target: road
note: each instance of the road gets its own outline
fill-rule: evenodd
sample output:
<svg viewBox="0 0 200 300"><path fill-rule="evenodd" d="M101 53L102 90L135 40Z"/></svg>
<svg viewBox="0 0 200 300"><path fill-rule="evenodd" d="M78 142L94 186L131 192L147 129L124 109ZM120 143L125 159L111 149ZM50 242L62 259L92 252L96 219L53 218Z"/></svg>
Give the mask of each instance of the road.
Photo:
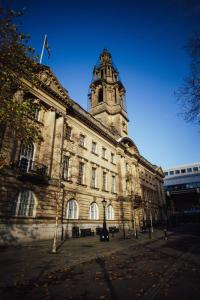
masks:
<svg viewBox="0 0 200 300"><path fill-rule="evenodd" d="M152 299L161 300L200 300L200 224L189 224L178 228L166 241L162 238L141 244L130 244L116 252L100 255L85 262L69 267L63 263L63 267L58 270L49 270L37 281L26 281L23 274L15 283L5 286L1 290L1 300L12 299L81 299L137 299L148 300Z"/></svg>

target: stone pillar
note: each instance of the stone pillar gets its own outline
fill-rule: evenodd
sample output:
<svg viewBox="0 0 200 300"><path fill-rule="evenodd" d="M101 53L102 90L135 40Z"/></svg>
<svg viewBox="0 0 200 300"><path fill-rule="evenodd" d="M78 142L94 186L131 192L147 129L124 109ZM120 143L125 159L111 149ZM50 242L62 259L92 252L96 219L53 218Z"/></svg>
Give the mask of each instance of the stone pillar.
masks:
<svg viewBox="0 0 200 300"><path fill-rule="evenodd" d="M45 165L48 167L48 175L50 175L51 171L52 156L53 148L54 137L55 131L54 133L55 127L55 111L51 110L49 110L44 113L44 118L43 125L44 123L43 132L43 137L44 141L41 143L40 152L40 161Z"/></svg>
<svg viewBox="0 0 200 300"><path fill-rule="evenodd" d="M52 160L52 177L55 178L61 178L62 174L62 157L63 139L63 133L64 117L60 115L58 115L56 116L55 129L55 135L53 151Z"/></svg>

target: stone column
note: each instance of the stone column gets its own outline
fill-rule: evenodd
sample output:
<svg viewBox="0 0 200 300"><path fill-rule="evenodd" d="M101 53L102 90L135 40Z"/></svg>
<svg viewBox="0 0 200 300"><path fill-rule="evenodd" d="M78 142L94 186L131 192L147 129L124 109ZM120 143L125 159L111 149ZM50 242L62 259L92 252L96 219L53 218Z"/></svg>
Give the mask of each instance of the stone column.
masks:
<svg viewBox="0 0 200 300"><path fill-rule="evenodd" d="M51 174L53 178L61 178L62 172L62 157L63 139L63 132L64 118L62 115L58 115L56 116L55 129L55 135L53 151L52 160L52 174Z"/></svg>
<svg viewBox="0 0 200 300"><path fill-rule="evenodd" d="M44 113L44 120L43 125L44 123L43 132L43 137L44 141L41 143L40 152L40 160L44 165L48 167L48 175L50 175L51 171L51 162L52 158L53 146L55 130L55 111L51 110L49 110Z"/></svg>

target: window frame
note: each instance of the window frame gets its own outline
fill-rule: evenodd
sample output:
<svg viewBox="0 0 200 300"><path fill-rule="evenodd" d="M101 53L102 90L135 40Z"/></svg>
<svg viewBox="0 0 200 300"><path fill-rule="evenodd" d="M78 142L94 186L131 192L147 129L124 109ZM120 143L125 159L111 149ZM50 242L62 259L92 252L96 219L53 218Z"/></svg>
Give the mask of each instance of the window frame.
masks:
<svg viewBox="0 0 200 300"><path fill-rule="evenodd" d="M65 218L68 220L75 220L76 218L76 221L79 217L79 207L77 201L75 199L71 199L67 201L66 207L66 211ZM69 217L69 214L70 204L72 204L72 214L71 212Z"/></svg>
<svg viewBox="0 0 200 300"><path fill-rule="evenodd" d="M37 201L34 193L33 192L33 191L26 189L23 190L19 192L17 200L13 202L12 209L12 215L18 217L34 218L36 217ZM21 211L25 211L24 212L22 215ZM27 202L28 203L23 203L23 202ZM30 212L30 208L31 210L31 215ZM25 210L24 208L25 206ZM28 198L25 198L26 197Z"/></svg>
<svg viewBox="0 0 200 300"><path fill-rule="evenodd" d="M98 220L99 218L99 208L96 202L92 202L90 205L89 212L89 219L92 220ZM93 211L93 207L95 208Z"/></svg>
<svg viewBox="0 0 200 300"><path fill-rule="evenodd" d="M114 220L114 210L112 204L109 204L106 208L106 219L109 220Z"/></svg>

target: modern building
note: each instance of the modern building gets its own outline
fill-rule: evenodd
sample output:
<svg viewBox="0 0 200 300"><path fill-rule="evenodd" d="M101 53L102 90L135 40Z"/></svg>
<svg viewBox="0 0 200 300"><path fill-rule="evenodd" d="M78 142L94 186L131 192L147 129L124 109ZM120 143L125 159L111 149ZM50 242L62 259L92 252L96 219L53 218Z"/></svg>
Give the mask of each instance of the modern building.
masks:
<svg viewBox="0 0 200 300"><path fill-rule="evenodd" d="M70 98L66 89L62 87L58 80L49 67L41 66L37 76L39 84L35 85L26 78L23 79L23 83L26 87L25 91L20 90L14 96L16 100L31 99L35 104L35 120L41 127L44 142L38 143L18 141L14 143L7 127L1 134L1 151L6 157L4 165L0 170L1 197L0 204L0 234L2 242L16 242L34 239L47 239L53 237L56 219L58 223L58 236L71 236L75 227L78 231L86 229L93 231L102 226L104 214L102 199L106 200L106 214L107 226L132 231L141 226L143 222L149 221L153 224L164 219L165 197L163 187L163 170L146 160L140 153L132 138L128 137L128 115L125 105L125 88L119 78L119 73L113 64L110 53L105 49L100 56L100 61L94 68L89 97L90 105L90 112L86 111L76 102Z"/></svg>
<svg viewBox="0 0 200 300"><path fill-rule="evenodd" d="M164 183L164 189L168 200L171 204L173 213L180 213L189 214L200 213L200 163L193 163L191 164L181 165L171 168L164 170L164 176L165 174Z"/></svg>

